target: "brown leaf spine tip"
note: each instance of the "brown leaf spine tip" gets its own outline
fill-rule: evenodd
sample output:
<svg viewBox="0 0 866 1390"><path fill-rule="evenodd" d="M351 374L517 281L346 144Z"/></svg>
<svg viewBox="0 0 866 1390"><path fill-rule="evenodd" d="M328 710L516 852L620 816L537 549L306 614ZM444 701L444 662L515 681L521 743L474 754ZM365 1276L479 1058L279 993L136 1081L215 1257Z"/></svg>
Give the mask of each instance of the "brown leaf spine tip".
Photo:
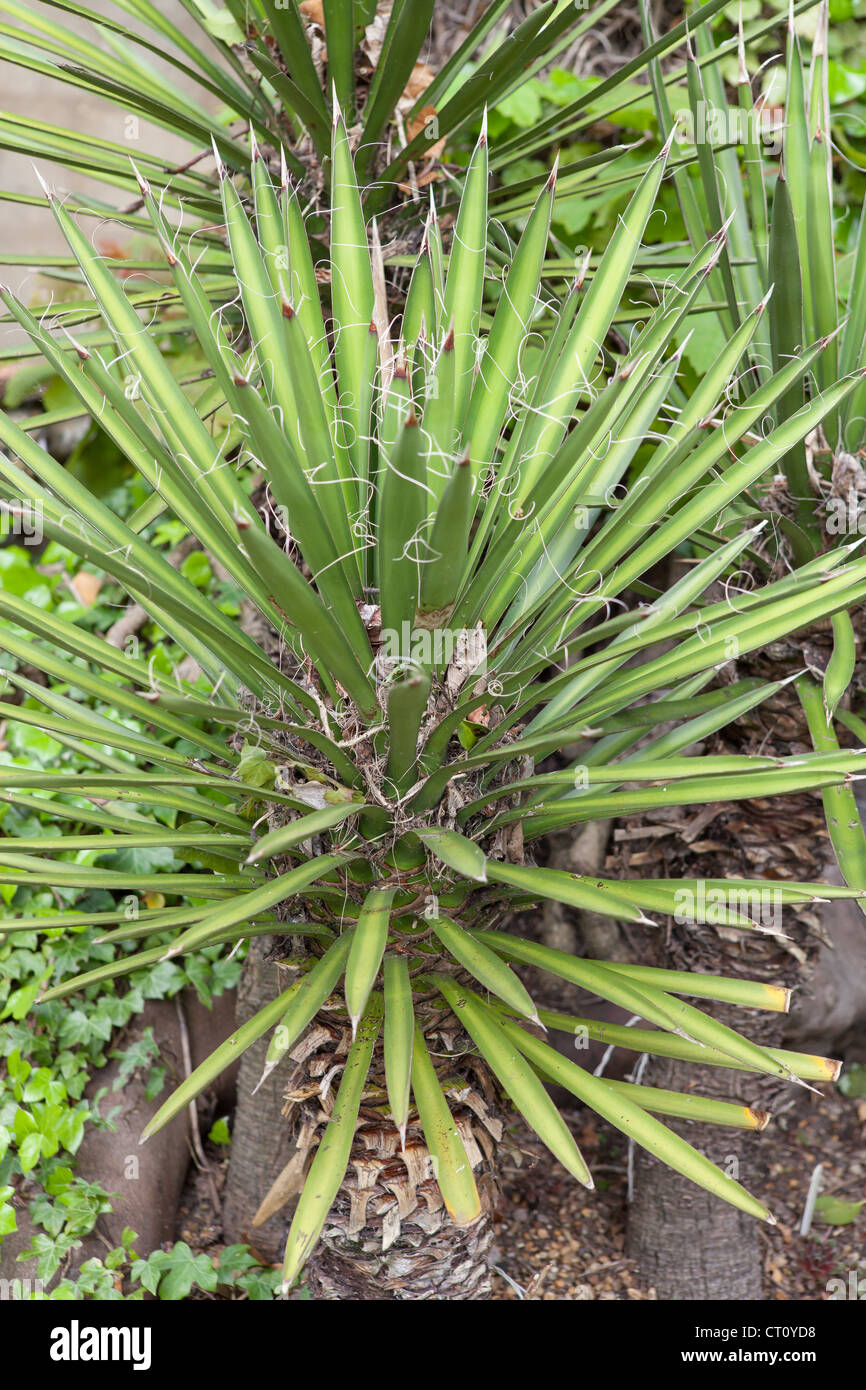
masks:
<svg viewBox="0 0 866 1390"><path fill-rule="evenodd" d="M405 427L417 427L419 424L419 419L413 407L410 408L405 420Z"/></svg>
<svg viewBox="0 0 866 1390"><path fill-rule="evenodd" d="M845 326L847 322L847 318L842 322L836 328L820 340L820 345L822 349L828 345L842 330Z"/></svg>
<svg viewBox="0 0 866 1390"><path fill-rule="evenodd" d="M150 195L150 185L138 169L133 160L129 160L141 193L144 198Z"/></svg>
<svg viewBox="0 0 866 1390"><path fill-rule="evenodd" d="M64 329L65 334L77 355L79 359L83 362L90 360L91 353L71 335L68 330Z"/></svg>
<svg viewBox="0 0 866 1390"><path fill-rule="evenodd" d="M676 130L675 126L670 132L663 145L659 158L665 160L670 152L675 138Z"/></svg>
<svg viewBox="0 0 866 1390"><path fill-rule="evenodd" d="M375 319L371 318L371 319L368 331L371 334L378 336L378 328Z"/></svg>
<svg viewBox="0 0 866 1390"><path fill-rule="evenodd" d="M765 310L773 294L773 292L775 287L773 283L768 289L766 293L758 303L755 310L756 316L760 316Z"/></svg>
<svg viewBox="0 0 866 1390"><path fill-rule="evenodd" d="M407 380L409 375L405 361L401 358L396 364L393 371L393 375L394 379Z"/></svg>
<svg viewBox="0 0 866 1390"><path fill-rule="evenodd" d="M46 198L49 203L55 202L55 196L45 180L34 164L34 172L39 183L42 188Z"/></svg>
<svg viewBox="0 0 866 1390"><path fill-rule="evenodd" d="M468 453L457 462L456 467L458 469L463 469L469 467L470 463L470 457Z"/></svg>
<svg viewBox="0 0 866 1390"><path fill-rule="evenodd" d="M559 159L559 151L557 151L552 168L545 187L545 192L551 192L554 190L557 178Z"/></svg>
<svg viewBox="0 0 866 1390"><path fill-rule="evenodd" d="M451 325L443 344L443 352L453 351L454 347L455 336L453 324Z"/></svg>
<svg viewBox="0 0 866 1390"><path fill-rule="evenodd" d="M249 519L241 516L235 515L235 523L238 529L243 530L249 529L250 523Z"/></svg>
<svg viewBox="0 0 866 1390"><path fill-rule="evenodd" d="M233 374L233 383L236 387L240 388L249 387L249 380L239 373Z"/></svg>
<svg viewBox="0 0 866 1390"><path fill-rule="evenodd" d="M284 298L281 302L281 312L283 317L289 320L293 319L295 315L294 307L286 300Z"/></svg>
<svg viewBox="0 0 866 1390"><path fill-rule="evenodd" d="M251 125L249 133L250 137L250 150L251 160L254 162L262 158L255 135L254 130Z"/></svg>

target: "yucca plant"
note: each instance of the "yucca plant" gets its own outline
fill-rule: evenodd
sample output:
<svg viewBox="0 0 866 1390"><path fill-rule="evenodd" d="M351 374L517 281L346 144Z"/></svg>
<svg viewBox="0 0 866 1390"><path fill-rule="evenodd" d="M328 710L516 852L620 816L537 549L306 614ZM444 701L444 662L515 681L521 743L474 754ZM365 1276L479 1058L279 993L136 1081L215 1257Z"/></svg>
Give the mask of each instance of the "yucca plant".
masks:
<svg viewBox="0 0 866 1390"><path fill-rule="evenodd" d="M768 92L753 91L746 35L739 28L737 105L730 103L707 31L698 29L686 64L688 108L674 111L655 59L651 67L660 125L665 136L678 128L684 150L694 144L694 158L676 171L676 185L687 229L695 248L705 240L707 219L732 217L730 253L721 258L718 282L722 330L732 332L756 297L769 285L776 287L764 332L754 337L743 364L759 381L815 338L841 332L810 374L776 410L782 415L802 404L804 393L832 385L840 371L856 368L861 359L866 313L862 219L846 286L837 285L837 256L834 242L833 169L827 50L828 4L823 0L819 7L810 63L806 64L796 22L797 10L790 6L784 67L769 68ZM829 445L856 452L866 440L866 397L862 386L822 426ZM803 444L785 460L785 471L801 524L808 531L814 507ZM784 109L773 114L770 93L784 91ZM646 36L653 34L647 5L642 6Z"/></svg>
<svg viewBox="0 0 866 1390"><path fill-rule="evenodd" d="M782 420L832 390L840 375L858 370L863 357L866 328L866 218L861 214L845 277L841 277L835 241L833 145L828 79L828 3L821 0L808 63L796 25L797 7L789 7L784 68L784 119L771 120L765 96L752 90L746 37L739 33L737 106L731 105L706 31L696 30L694 51L688 57L688 111L673 112L656 59L651 70L661 130L669 135L689 116L697 161L676 171L676 186L692 246L702 245L706 232L705 213L700 212L698 191L711 216L730 220L730 245L720 259L715 281L720 325L725 337L739 329L757 295L772 289L766 321L752 337L737 372L740 386L767 382L782 365L798 362L805 343L824 337L829 346L798 374L772 408L772 418ZM783 455L772 495L772 510L789 554L806 561L843 536L862 537L863 496L866 488L858 458L866 444L866 382L861 381L808 438L802 437ZM831 649L822 688L807 672L796 685L808 734L817 751L839 747L833 720L838 719L859 739L866 728L844 699L855 673L856 638L848 612L833 615ZM848 884L866 886L866 842L851 787L824 794L828 831ZM744 521L762 514L754 496L740 511ZM653 37L648 5L641 4L645 37Z"/></svg>
<svg viewBox="0 0 866 1390"><path fill-rule="evenodd" d="M574 958L504 929L517 909L546 898L639 924L673 912L750 933L761 928L748 895L768 889L790 904L858 892L815 884L588 879L534 865L532 848L547 832L658 805L696 804L844 785L866 752L821 752L799 759L687 756L688 749L779 690L754 679L714 689L714 674L732 657L859 601L866 592L866 562L845 545L729 602L703 597L755 543L754 528L720 538L729 507L857 388L859 373L845 377L757 440L750 431L829 345L823 338L728 409L722 429L704 427L763 318L757 303L683 409L668 405L680 361L672 337L726 249L721 229L677 275L624 354L608 338L671 152L666 144L641 182L600 265L556 313L539 291L555 179L541 189L489 321L481 305L499 271L486 266L488 162L484 133L471 160L449 256L431 214L398 328L365 220L345 127L336 116L330 158L331 325L325 323L303 218L287 175L279 186L256 157L250 208L220 163L221 195L235 289L217 310L145 178L141 202L213 377L213 392L193 405L128 295L64 205L51 198L56 218L100 311L110 349L86 348L4 292L8 309L153 491L126 525L6 415L0 416L0 486L8 514L38 507L46 536L119 582L202 671L198 686L168 676L71 621L4 593L0 598L13 699L0 704L0 718L30 722L93 761L86 775L4 768L7 801L52 815L68 834L4 844L2 882L115 892L118 910L8 920L5 931L124 922L127 894L177 898L110 932L120 951L110 964L49 988L44 999L120 980L142 964L263 934L280 943L288 987L228 1039L159 1109L144 1138L173 1118L225 1067L270 1030L266 1074L283 1065L299 1154L262 1204L270 1212L301 1188L284 1258L286 1289L326 1251L332 1294L335 1263L387 1297L482 1297L486 1290L487 1173L502 1135L501 1098L515 1108L578 1182L593 1185L587 1165L544 1085L553 1080L681 1173L758 1219L773 1220L763 1204L655 1116L761 1128L767 1117L746 1107L597 1078L543 1039L545 1025L637 1049L803 1082L833 1078L835 1062L758 1046L679 996L782 1011L789 993L779 986ZM181 519L241 592L265 635L258 641L173 568L145 533L163 515ZM633 1012L650 1027L620 1030L538 1010L512 963L538 967ZM98 865L118 848L170 847L182 871L145 874ZM706 553L671 589L661 593L646 579L658 562L695 537ZM614 491L643 449L636 485L619 508ZM538 770L548 754L580 744L561 771ZM39 686L15 662L40 667L52 684Z"/></svg>
<svg viewBox="0 0 866 1390"><path fill-rule="evenodd" d="M114 252L124 274L157 275L164 267L149 251L150 220L141 205L129 155L161 199L182 247L192 247L210 298L226 299L233 270L221 237L221 199L211 157L212 142L232 176L250 177L252 141L279 181L281 152L305 208L326 212L330 131L335 93L341 105L356 156L365 214L389 218L383 237L393 260L418 231L417 205L433 186L440 204L450 199L456 141L478 125L484 108L506 99L617 8L618 0L583 6L572 0L547 0L525 17L512 0L488 0L452 47L432 43L442 24L432 0L234 0L226 4L177 0L177 11L142 0L118 0L110 14L70 0L0 0L0 64L71 88L104 103L104 126L99 136L6 111L0 112L0 147L30 160L50 159L67 171L70 189L81 174L105 186L105 196L70 194L69 210L138 241ZM591 155L568 151L568 144L630 102L653 61L669 62L686 41L727 8L731 0L708 0L582 98L495 151L496 210L509 221L528 215L534 196L533 180L513 181L513 162L567 148L559 185L560 195L632 189L642 170L636 160L622 168L620 158L635 148L619 141ZM35 256L26 248L2 252L2 264L39 269L66 289L68 325L89 345L95 308L69 255ZM172 291L138 281L136 303L172 316L165 329L186 336L192 329ZM658 272L658 257L638 254L635 279ZM0 190L0 201L43 205L45 198ZM776 21L762 19L747 26L746 42L761 38ZM181 150L175 164L165 158L161 131ZM561 246L544 273L561 277ZM317 239L314 256L327 258L327 246ZM682 78L678 65L666 73L666 82ZM798 13L816 0L798 0Z"/></svg>

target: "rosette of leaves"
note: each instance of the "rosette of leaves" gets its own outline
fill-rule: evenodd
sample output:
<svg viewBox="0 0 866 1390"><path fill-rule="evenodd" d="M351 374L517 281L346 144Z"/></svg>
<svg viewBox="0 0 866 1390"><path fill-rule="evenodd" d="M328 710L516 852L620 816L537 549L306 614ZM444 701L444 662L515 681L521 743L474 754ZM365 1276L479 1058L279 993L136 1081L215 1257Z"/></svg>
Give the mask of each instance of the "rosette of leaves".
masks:
<svg viewBox="0 0 866 1390"><path fill-rule="evenodd" d="M208 399L186 395L129 296L66 207L52 199L54 213L99 308L107 348L85 347L4 292L7 307L153 490L127 525L6 415L0 416L0 489L9 509L38 503L46 536L114 578L201 670L196 685L14 595L0 596L9 683L28 700L0 703L0 719L28 721L89 755L91 772L7 770L7 799L80 823L82 796L93 804L86 832L5 845L1 878L12 885L100 888L118 896L159 892L162 906L120 926L107 940L143 947L51 989L45 999L114 980L150 961L263 933L285 943L287 986L178 1088L146 1130L153 1134L255 1040L270 1032L267 1070L282 1066L300 1125L297 1168L268 1199L272 1207L301 1185L284 1264L288 1288L317 1249L364 1264L386 1288L481 1290L486 1246L484 1172L495 1157L498 1103L513 1106L577 1180L591 1187L590 1171L544 1084L553 1080L679 1171L757 1218L772 1219L764 1205L664 1124L664 1115L760 1129L767 1118L745 1107L598 1078L544 1040L547 1025L630 1047L803 1082L835 1076L832 1061L758 1047L687 998L784 1010L785 987L570 957L503 928L516 910L545 898L643 925L673 913L748 933L761 928L736 896L769 887L787 904L854 892L815 884L699 883L580 877L534 865L533 848L545 833L660 805L696 805L843 785L866 753L829 751L792 759L687 755L694 746L774 694L779 684L748 680L715 689L714 675L727 660L863 599L866 561L844 545L728 602L707 594L755 540L751 530L721 541L712 528L725 509L847 398L860 377L847 375L764 434L752 432L827 345L819 340L728 409L723 428L704 428L763 318L763 300L754 305L686 404L671 406L679 362L673 335L725 250L724 231L704 244L622 346L610 333L671 151L665 146L642 179L597 270L556 311L540 290L555 179L543 186L506 273L486 262L488 167L485 135L472 156L449 255L431 215L406 298L395 317L364 215L344 124L333 124L329 321L295 192L256 157L249 206L220 164L222 209L234 278L225 303L214 303L144 176L141 203L213 377ZM164 514L182 519L257 620L241 624L169 564L146 532ZM646 1027L620 1030L538 1010L514 964L538 967L635 1013ZM660 562L697 536L704 556L664 592L650 582ZM101 856L169 846L179 870L144 874ZM620 507L615 492L642 450L637 480ZM493 317L482 312L485 290L499 289Z"/></svg>

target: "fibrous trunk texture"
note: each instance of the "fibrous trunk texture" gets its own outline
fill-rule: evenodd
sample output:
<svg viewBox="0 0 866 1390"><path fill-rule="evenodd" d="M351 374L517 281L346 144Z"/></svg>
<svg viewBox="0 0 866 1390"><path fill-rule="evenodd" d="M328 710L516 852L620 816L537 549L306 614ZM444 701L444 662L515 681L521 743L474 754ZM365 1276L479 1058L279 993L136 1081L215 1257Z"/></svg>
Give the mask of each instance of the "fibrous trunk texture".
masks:
<svg viewBox="0 0 866 1390"><path fill-rule="evenodd" d="M338 1300L486 1299L490 1293L488 1254L492 1238L491 1215L495 1200L494 1160L504 1132L489 1074L473 1054L466 1038L452 1016L441 1019L421 1000L415 1007L469 1161L474 1171L482 1206L480 1217L470 1226L455 1226L445 1207L420 1125L412 1111L404 1143L388 1114L382 1053L373 1054L348 1170L306 1271L314 1298ZM264 1206L292 1200L300 1189L307 1157L321 1138L331 1113L351 1034L338 998L322 1010L305 1038L290 1052L296 1068L283 1076L283 1087L297 1154L275 1185Z"/></svg>
<svg viewBox="0 0 866 1390"><path fill-rule="evenodd" d="M493 1236L491 1216L492 1196L491 1186L479 1180L483 1206L482 1215L470 1226L456 1227L448 1215L430 1171L429 1156L421 1135L409 1133L404 1157L394 1126L373 1123L361 1130L352 1160L353 1176L344 1184L328 1219L320 1247L310 1262L308 1278L315 1299L365 1301L386 1300L484 1300L490 1297L489 1254ZM467 1116L457 1122L471 1161L481 1159Z"/></svg>
<svg viewBox="0 0 866 1390"><path fill-rule="evenodd" d="M467 1040L451 1018L427 1031L428 1043L439 1056L438 1070L479 1189L483 1212L471 1226L455 1226L445 1208L418 1121L409 1124L404 1149L400 1134L388 1118L381 1056L373 1060L347 1174L307 1268L308 1285L316 1299L343 1300L485 1299L490 1296L489 1255L495 1197L494 1158L504 1131L490 1077L469 1051ZM294 1207L311 1157L329 1121L351 1037L340 998L335 994L288 1056L295 1065L276 1069L258 1089L269 1039L262 1039L245 1053L240 1070L223 1231L228 1241L247 1241L274 1263L281 1258ZM287 986L283 974L292 963L271 958L271 950L260 937L251 949L239 992L239 1024Z"/></svg>

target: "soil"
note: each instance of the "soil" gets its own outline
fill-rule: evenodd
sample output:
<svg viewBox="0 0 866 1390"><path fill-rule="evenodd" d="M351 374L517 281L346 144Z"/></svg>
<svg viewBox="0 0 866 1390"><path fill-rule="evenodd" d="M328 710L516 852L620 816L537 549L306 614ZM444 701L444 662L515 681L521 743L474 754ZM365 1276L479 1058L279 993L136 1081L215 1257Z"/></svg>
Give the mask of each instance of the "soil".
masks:
<svg viewBox="0 0 866 1390"><path fill-rule="evenodd" d="M505 1171L497 1239L495 1299L561 1300L655 1300L655 1290L645 1284L635 1262L624 1257L627 1210L627 1143L616 1130L584 1112L566 1114L600 1189L593 1195L576 1185L534 1139L527 1136L522 1146L526 1153L524 1166ZM761 1195L777 1218L778 1227L762 1229L764 1296L767 1301L823 1301L828 1298L827 1281L839 1277L847 1282L851 1269L866 1277L866 1218L838 1227L815 1223L806 1238L798 1235L811 1173L818 1162L823 1164L822 1192L850 1201L862 1196L866 1174L864 1151L866 1103L847 1099L833 1086L820 1097L804 1093L766 1131L765 1142L773 1144L774 1154Z"/></svg>

